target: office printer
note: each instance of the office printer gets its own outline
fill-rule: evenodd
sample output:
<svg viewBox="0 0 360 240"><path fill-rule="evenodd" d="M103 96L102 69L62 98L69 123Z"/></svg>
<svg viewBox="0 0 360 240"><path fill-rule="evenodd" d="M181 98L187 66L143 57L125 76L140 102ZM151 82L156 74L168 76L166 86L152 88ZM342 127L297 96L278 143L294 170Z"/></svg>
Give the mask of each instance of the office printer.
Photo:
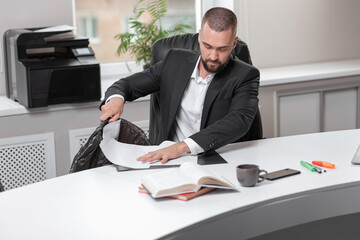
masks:
<svg viewBox="0 0 360 240"><path fill-rule="evenodd" d="M7 96L28 108L33 108L46 106L54 104L80 102L97 101L101 99L100 72L99 62L95 58L93 50L88 46L89 42L87 38L74 36L71 30L59 30L54 31L41 28L32 28L28 29L10 29L4 33L5 70L6 80Z"/></svg>

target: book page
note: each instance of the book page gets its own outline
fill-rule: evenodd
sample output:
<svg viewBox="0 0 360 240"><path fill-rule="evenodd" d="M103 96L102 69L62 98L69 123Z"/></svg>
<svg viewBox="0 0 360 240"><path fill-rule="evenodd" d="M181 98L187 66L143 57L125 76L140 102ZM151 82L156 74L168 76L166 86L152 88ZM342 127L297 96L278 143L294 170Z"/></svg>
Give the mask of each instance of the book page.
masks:
<svg viewBox="0 0 360 240"><path fill-rule="evenodd" d="M208 170L207 169L196 164L192 163L188 162L190 163L186 163L182 164L180 168L183 173L187 175L191 178L193 179L193 181L197 183L197 185L205 186L209 186L213 187L213 185L211 184L222 185L226 187L232 187L232 184L225 179L221 176Z"/></svg>
<svg viewBox="0 0 360 240"><path fill-rule="evenodd" d="M188 192L196 190L196 184L192 183L192 179L182 173L179 168L174 168L176 169L171 169L145 175L141 178L141 182L147 190L149 190L153 197L161 197L171 195Z"/></svg>
<svg viewBox="0 0 360 240"><path fill-rule="evenodd" d="M194 182L198 183L198 182L202 177L207 176L211 176L211 173L204 168L196 164L184 164L186 163L182 164L180 168L182 172L192 178Z"/></svg>

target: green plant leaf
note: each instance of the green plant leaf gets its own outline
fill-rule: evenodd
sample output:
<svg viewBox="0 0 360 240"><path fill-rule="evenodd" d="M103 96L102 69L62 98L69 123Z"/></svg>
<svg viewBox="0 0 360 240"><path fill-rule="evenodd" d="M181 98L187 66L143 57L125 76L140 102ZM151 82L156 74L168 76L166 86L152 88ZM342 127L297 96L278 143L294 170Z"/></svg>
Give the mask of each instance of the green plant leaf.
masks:
<svg viewBox="0 0 360 240"><path fill-rule="evenodd" d="M120 55L129 52L135 57L138 63L143 62L149 65L151 58L151 48L154 42L160 38L167 37L172 35L184 33L191 28L191 26L178 23L166 30L162 29L160 22L162 17L167 13L167 0L151 0L148 4L143 0L138 0L133 9L135 16L129 19L129 27L136 33L125 33L117 34L114 38L120 41L117 51L118 55ZM145 23L140 21L141 16L147 12L150 16L150 21Z"/></svg>

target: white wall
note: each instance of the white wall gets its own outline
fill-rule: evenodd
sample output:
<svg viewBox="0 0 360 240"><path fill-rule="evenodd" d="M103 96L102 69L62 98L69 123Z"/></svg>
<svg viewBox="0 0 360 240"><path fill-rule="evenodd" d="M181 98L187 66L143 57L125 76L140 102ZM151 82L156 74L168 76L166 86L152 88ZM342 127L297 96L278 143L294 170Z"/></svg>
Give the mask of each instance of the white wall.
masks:
<svg viewBox="0 0 360 240"><path fill-rule="evenodd" d="M5 84L5 79L3 55L3 35L6 30L16 28L20 28L41 27L66 24L67 25L73 25L72 0L1 0L0 5L0 55L0 95L6 95Z"/></svg>
<svg viewBox="0 0 360 240"><path fill-rule="evenodd" d="M239 20L239 36L249 45L254 65L260 68L325 61L355 58L360 58L360 7L360 1L356 0L274 0L238 0L234 1L222 0L205 1L204 8L208 8L210 3L216 5L225 6L234 4L234 8ZM0 49L1 53L0 60L0 95L5 95L5 81L3 57L3 33L9 28L39 27L64 24L73 25L72 0L1 0L0 7Z"/></svg>
<svg viewBox="0 0 360 240"><path fill-rule="evenodd" d="M254 65L259 68L280 66L325 61L360 58L360 0L286 0L238 0L235 7L239 21L239 36L248 43Z"/></svg>
<svg viewBox="0 0 360 240"><path fill-rule="evenodd" d="M202 17L206 12L206 11L215 6L218 7L222 7L227 8L233 11L234 11L234 2L236 2L236 0L202 0Z"/></svg>

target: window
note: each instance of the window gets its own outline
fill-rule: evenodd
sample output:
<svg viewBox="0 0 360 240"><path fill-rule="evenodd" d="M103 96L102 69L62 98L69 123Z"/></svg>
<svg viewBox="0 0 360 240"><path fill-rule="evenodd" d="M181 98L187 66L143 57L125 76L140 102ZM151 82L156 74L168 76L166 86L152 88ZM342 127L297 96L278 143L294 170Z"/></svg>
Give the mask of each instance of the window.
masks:
<svg viewBox="0 0 360 240"><path fill-rule="evenodd" d="M93 49L96 55L96 57L101 63L133 60L133 58L130 54L126 54L119 56L117 54L117 49L119 42L113 37L117 34L129 31L128 24L129 17L133 17L133 8L138 0L75 0L76 19L77 29L77 34L88 37L90 41L90 45ZM192 26L191 32L197 32L195 16L195 0L184 0L180 1L174 0L168 0L168 5L167 12L162 20L161 24L163 28L167 28L172 25L180 22Z"/></svg>
<svg viewBox="0 0 360 240"><path fill-rule="evenodd" d="M79 26L79 30L78 34L80 35L89 37L89 40L91 44L99 44L100 42L98 26L98 22L97 17L91 16L82 16L84 17L80 17Z"/></svg>

